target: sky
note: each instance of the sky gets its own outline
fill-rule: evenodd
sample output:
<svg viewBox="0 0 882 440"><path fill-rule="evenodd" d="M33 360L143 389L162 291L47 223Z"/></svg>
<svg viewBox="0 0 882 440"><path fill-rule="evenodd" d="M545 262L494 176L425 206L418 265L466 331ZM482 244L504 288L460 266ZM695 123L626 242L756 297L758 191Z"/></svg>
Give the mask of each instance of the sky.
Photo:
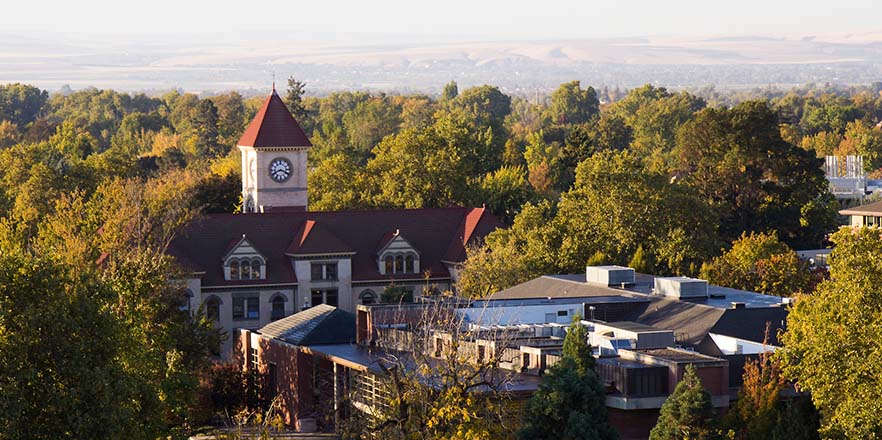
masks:
<svg viewBox="0 0 882 440"><path fill-rule="evenodd" d="M0 32L137 37L188 35L222 35L232 38L255 36L257 32L293 34L328 41L388 36L406 37L420 40L469 41L587 38L606 38L628 36L668 36L820 34L882 32L882 13L874 0L641 0L506 0L450 0L429 2L418 0L149 0L5 0L0 17Z"/></svg>

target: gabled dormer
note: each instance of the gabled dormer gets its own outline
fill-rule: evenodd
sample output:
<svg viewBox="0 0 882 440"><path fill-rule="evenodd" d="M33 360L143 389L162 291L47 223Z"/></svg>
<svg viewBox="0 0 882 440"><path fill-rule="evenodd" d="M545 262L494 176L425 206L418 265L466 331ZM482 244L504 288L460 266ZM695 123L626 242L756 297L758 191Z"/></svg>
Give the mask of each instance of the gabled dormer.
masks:
<svg viewBox="0 0 882 440"><path fill-rule="evenodd" d="M404 238L399 229L395 231L385 234L378 247L377 255L378 269L381 275L416 274L420 272L420 254L413 245Z"/></svg>
<svg viewBox="0 0 882 440"><path fill-rule="evenodd" d="M260 280L266 278L266 259L248 239L243 233L241 239L232 241L222 260L225 279L229 281L250 280Z"/></svg>

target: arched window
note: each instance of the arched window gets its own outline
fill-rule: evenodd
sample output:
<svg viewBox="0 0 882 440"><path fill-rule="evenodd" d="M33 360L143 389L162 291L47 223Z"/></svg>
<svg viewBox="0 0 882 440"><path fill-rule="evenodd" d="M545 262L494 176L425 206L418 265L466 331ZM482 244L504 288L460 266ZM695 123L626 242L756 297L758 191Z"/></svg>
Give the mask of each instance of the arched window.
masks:
<svg viewBox="0 0 882 440"><path fill-rule="evenodd" d="M283 295L277 292L271 300L272 307L271 314L271 320L274 321L285 317L285 303L288 299Z"/></svg>
<svg viewBox="0 0 882 440"><path fill-rule="evenodd" d="M405 261L405 272L408 273L413 273L415 272L414 263L414 256L410 254L406 256Z"/></svg>
<svg viewBox="0 0 882 440"><path fill-rule="evenodd" d="M387 256L385 259L385 272L386 274L390 274L394 273L394 260L392 256Z"/></svg>
<svg viewBox="0 0 882 440"><path fill-rule="evenodd" d="M395 259L395 273L402 273L404 270L404 260L402 256L397 256Z"/></svg>
<svg viewBox="0 0 882 440"><path fill-rule="evenodd" d="M205 308L206 316L210 319L214 321L219 321L220 315L220 310L221 300L216 296L211 295L205 302Z"/></svg>
<svg viewBox="0 0 882 440"><path fill-rule="evenodd" d="M261 264L260 260L257 259L253 259L251 263L251 279L259 279L260 277L261 269Z"/></svg>
<svg viewBox="0 0 882 440"><path fill-rule="evenodd" d="M376 301L376 295L373 291L369 290L365 290L367 291L362 292L360 296L361 304L366 305L370 305L375 303Z"/></svg>
<svg viewBox="0 0 882 440"><path fill-rule="evenodd" d="M230 279L232 280L236 280L240 279L240 266L239 261L235 260L234 260L230 262Z"/></svg>
<svg viewBox="0 0 882 440"><path fill-rule="evenodd" d="M241 275L240 278L244 280L251 279L251 266L248 260L243 260L240 266Z"/></svg>

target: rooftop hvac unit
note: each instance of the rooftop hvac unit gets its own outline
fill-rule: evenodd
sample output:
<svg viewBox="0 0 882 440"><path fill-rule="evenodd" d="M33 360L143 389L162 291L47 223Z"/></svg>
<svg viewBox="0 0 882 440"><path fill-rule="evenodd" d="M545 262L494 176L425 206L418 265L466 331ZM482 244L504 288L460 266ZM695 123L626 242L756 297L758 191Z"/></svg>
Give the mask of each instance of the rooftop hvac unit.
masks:
<svg viewBox="0 0 882 440"><path fill-rule="evenodd" d="M610 286L633 285L635 281L635 274L634 269L626 267L610 265L612 266L590 266L586 267L586 281L589 283Z"/></svg>
<svg viewBox="0 0 882 440"><path fill-rule="evenodd" d="M655 288L658 293L665 296L675 298L708 298L708 282L704 280L686 277L670 277L666 278L660 277L655 279Z"/></svg>

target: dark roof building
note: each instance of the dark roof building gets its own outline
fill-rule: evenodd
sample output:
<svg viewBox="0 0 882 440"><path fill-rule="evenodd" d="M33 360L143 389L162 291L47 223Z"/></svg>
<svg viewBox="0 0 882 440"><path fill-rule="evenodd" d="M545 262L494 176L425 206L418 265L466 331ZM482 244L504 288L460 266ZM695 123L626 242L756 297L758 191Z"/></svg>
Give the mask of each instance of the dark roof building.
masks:
<svg viewBox="0 0 882 440"><path fill-rule="evenodd" d="M352 312L358 304L371 304L379 301L384 290L392 283L408 297L418 297L424 290L441 291L451 289L457 275L455 266L463 261L468 244L485 236L500 225L497 219L483 208L390 209L366 211L311 212L307 209L307 158L311 142L273 89L236 145L242 156L242 214L210 214L188 225L171 243L169 252L194 275L187 281L191 294L191 310L201 307L228 332L241 328L256 329L299 311L323 304ZM233 348L227 343L224 352Z"/></svg>

